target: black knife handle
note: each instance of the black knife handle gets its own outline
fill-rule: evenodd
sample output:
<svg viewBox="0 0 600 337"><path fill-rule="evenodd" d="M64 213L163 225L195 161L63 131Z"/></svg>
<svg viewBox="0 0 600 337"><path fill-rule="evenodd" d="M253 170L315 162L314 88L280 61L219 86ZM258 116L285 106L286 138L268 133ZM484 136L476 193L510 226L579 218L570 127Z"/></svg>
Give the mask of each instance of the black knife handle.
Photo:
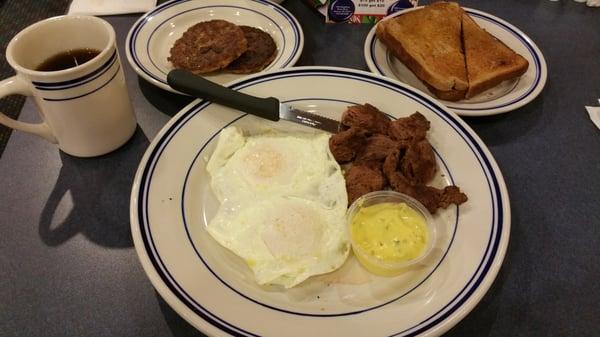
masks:
<svg viewBox="0 0 600 337"><path fill-rule="evenodd" d="M176 69L169 72L167 78L168 84L174 89L193 96L209 100L213 102L246 112L269 120L275 121L279 121L279 111L280 103L278 99L272 97L266 98L261 98L242 93L215 83L202 77L193 74L187 71L179 69Z"/></svg>

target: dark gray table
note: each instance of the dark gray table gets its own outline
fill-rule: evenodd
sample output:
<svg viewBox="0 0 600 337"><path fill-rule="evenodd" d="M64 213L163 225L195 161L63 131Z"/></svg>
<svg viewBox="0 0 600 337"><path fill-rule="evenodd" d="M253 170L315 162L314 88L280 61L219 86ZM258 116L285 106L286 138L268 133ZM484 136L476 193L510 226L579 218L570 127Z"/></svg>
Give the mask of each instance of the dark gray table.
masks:
<svg viewBox="0 0 600 337"><path fill-rule="evenodd" d="M455 336L600 336L600 266L600 132L589 120L583 106L596 104L600 93L600 9L591 9L571 1L466 1L462 4L492 13L514 24L528 34L542 50L548 63L549 75L546 88L537 99L525 107L503 115L467 120L491 149L506 179L512 206L512 231L507 256L496 282L475 310L446 335ZM132 245L128 214L130 188L139 160L150 141L166 121L190 100L157 89L139 79L125 60L123 48L126 32L138 16L121 16L107 18L115 26L126 76L139 123L139 129L131 141L116 152L95 159L78 159L61 153L52 145L32 136L15 131L0 160L0 336L196 336L200 335L161 300L144 274ZM319 17L298 0L287 0L284 4L302 23L306 39L305 48L298 65L330 65L366 69L362 54L363 42L369 27L323 24ZM23 121L39 120L32 101L28 100L21 115Z"/></svg>

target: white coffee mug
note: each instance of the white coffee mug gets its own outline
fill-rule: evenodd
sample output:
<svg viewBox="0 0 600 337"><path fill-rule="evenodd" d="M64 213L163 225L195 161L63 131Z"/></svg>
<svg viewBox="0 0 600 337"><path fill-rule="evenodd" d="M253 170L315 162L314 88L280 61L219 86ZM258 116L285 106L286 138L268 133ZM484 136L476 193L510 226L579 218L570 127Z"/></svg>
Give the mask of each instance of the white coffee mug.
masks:
<svg viewBox="0 0 600 337"><path fill-rule="evenodd" d="M40 136L53 143L57 143L61 150L74 156L87 157L102 155L116 149L125 143L134 133L137 125L127 89L119 55L116 46L114 29L109 23L99 18L90 16L60 16L37 22L18 33L8 44L6 55L8 62L17 74L0 82L0 98L12 94L19 94L33 97L42 118L43 122L38 124L25 123L10 118L0 112L0 123L17 130L21 130ZM78 49L94 49L101 52L92 59L75 67L55 71L36 71L43 62L60 53Z"/></svg>

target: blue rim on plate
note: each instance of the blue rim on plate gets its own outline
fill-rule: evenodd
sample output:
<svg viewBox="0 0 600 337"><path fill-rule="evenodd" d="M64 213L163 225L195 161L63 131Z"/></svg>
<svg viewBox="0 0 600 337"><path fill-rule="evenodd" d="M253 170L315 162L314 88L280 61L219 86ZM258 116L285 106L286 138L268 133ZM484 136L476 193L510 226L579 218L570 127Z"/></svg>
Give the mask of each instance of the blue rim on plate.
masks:
<svg viewBox="0 0 600 337"><path fill-rule="evenodd" d="M280 32L283 39L283 46L279 49L284 50L287 44L290 43L292 50L289 56L277 66L283 68L293 66L300 56L304 43L304 39L301 27L296 18L283 7L267 0L246 0L252 3L260 5L273 10L288 23L293 31L294 36L293 41L286 41L281 27L277 25L273 19L266 15L261 11L250 8L228 4L208 5L200 5L196 7L182 11L163 19L151 32L145 44L145 55L156 71L151 70L140 58L141 51L136 48L138 41L140 32L144 30L147 24L163 11L173 8L188 2L198 1L196 0L171 0L160 5L145 14L136 21L128 33L126 41L126 52L129 62L136 72L141 76L152 83L166 90L178 93L169 86L166 80L166 73L157 66L155 61L149 52L149 45L156 31L172 19L188 12L198 10L208 10L218 8L229 8L241 11L248 11L260 16L274 24ZM280 61L281 53L271 64L270 67Z"/></svg>
<svg viewBox="0 0 600 337"><path fill-rule="evenodd" d="M442 308L428 318L393 335L411 336L434 331L446 331L466 315L489 288L497 273L504 256L508 242L508 231L510 227L510 207L506 190L502 176L495 162L481 141L458 117L450 113L434 100L418 91L395 81L360 71L354 71L338 68L312 67L302 67L256 75L229 86L237 90L281 78L302 77L332 77L365 82L379 86L410 98L424 105L455 130L467 145L476 158L486 179L492 203L491 227L484 254L476 269L462 289ZM131 222L137 249L145 269L150 267L160 278L161 286L192 312L214 328L233 336L257 336L254 332L247 331L228 322L208 310L186 293L169 272L156 248L150 227L150 220L148 216L148 199L150 186L156 165L166 147L178 131L195 116L199 114L212 103L196 100L183 110L161 131L147 151L137 172L131 199ZM268 308L289 314L296 314L312 317L331 317L357 314L361 312L375 309L381 306L359 311L328 315L314 315L285 311L256 301L242 294L226 283L209 267L194 247L198 256L213 274L218 279L243 298ZM202 151L202 148L197 151L196 159ZM469 308L464 306L465 302L470 302ZM151 278L155 287L158 281ZM216 136L217 131L207 142Z"/></svg>
<svg viewBox="0 0 600 337"><path fill-rule="evenodd" d="M461 115L470 116L489 115L511 111L526 104L535 98L540 93L544 86L547 78L547 66L544 58L540 50L530 38L517 28L507 22L487 13L481 11L462 7L468 14L478 19L484 20L511 34L515 38L526 48L531 57L534 62L533 66L535 71L534 78L525 92L518 97L506 102L499 104L494 104L491 100L488 106L480 106L475 108L471 108L464 105L460 106L454 105L453 102L443 102L446 106ZM367 38L365 42L364 56L370 70L378 75L387 76L375 58L375 51L376 43L379 41L374 33L375 26ZM401 15L407 11L401 11L392 16L392 17Z"/></svg>

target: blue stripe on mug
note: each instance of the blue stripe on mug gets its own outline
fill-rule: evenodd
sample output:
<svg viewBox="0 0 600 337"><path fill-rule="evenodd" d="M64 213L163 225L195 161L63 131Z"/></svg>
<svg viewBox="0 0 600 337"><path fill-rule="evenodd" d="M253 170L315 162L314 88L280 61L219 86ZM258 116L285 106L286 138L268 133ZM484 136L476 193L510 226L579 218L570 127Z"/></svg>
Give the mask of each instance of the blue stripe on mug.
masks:
<svg viewBox="0 0 600 337"><path fill-rule="evenodd" d="M87 93L72 97L66 98L55 98L57 99L51 98L42 98L46 101L51 101L55 102L60 101L64 101L71 100L83 97L93 93L101 89L110 83L116 76L119 72L120 68L120 64L118 67L117 65L117 69L110 79L105 83L99 87Z"/></svg>
<svg viewBox="0 0 600 337"><path fill-rule="evenodd" d="M81 77L71 80L61 82L49 83L32 81L36 89L43 90L59 90L71 88L87 83L100 76L106 72L116 62L117 58L116 48L112 55L102 66L90 73Z"/></svg>

